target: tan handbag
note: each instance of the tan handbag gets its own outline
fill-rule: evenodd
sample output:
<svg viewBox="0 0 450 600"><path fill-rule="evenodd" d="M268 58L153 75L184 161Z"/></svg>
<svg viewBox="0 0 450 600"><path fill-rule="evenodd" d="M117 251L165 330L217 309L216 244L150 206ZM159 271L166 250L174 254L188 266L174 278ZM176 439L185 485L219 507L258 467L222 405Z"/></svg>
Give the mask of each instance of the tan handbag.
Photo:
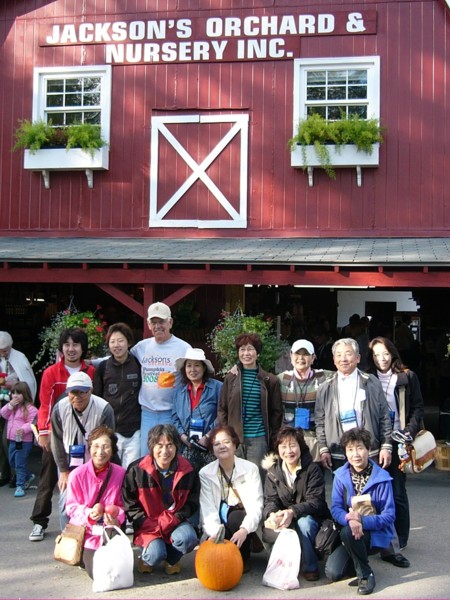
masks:
<svg viewBox="0 0 450 600"><path fill-rule="evenodd" d="M402 472L412 474L417 474L422 472L432 464L435 458L436 450L436 441L432 433L426 429L422 429L417 434L412 443L405 445L409 457L400 461L399 468ZM403 385L399 390L399 407L401 428L404 428L406 420L405 415L405 388Z"/></svg>
<svg viewBox="0 0 450 600"><path fill-rule="evenodd" d="M86 530L86 526L82 525L75 525L68 522L61 534L58 535L55 541L54 558L57 560L73 566L80 564L84 546L84 539ZM100 500L105 490L111 475L112 470L110 466L106 477L98 493L93 505L97 504Z"/></svg>
<svg viewBox="0 0 450 600"><path fill-rule="evenodd" d="M436 442L432 433L424 429L419 431L412 443L406 446L409 455L407 459L401 461L399 468L405 473L416 474L421 472L430 466L433 462L435 458L436 448Z"/></svg>
<svg viewBox="0 0 450 600"><path fill-rule="evenodd" d="M61 534L58 535L55 542L54 557L57 560L73 566L80 564L82 553L86 527L81 525L75 525L68 523L65 527Z"/></svg>

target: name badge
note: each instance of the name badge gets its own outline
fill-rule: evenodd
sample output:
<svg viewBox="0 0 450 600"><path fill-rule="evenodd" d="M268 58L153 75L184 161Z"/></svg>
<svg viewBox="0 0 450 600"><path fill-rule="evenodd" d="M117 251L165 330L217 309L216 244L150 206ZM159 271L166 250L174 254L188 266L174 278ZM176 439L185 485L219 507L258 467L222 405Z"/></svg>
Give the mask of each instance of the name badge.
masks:
<svg viewBox="0 0 450 600"><path fill-rule="evenodd" d="M69 447L69 467L76 467L84 464L85 458L85 445L81 444L76 444Z"/></svg>
<svg viewBox="0 0 450 600"><path fill-rule="evenodd" d="M344 431L347 431L357 426L357 424L356 415L354 410L347 410L349 411L344 411L340 412L340 419L342 427Z"/></svg>
<svg viewBox="0 0 450 600"><path fill-rule="evenodd" d="M189 437L198 436L199 438L203 437L204 433L205 421L203 418L191 418L190 425L190 432Z"/></svg>
<svg viewBox="0 0 450 600"><path fill-rule="evenodd" d="M96 523L92 528L92 535L95 536L103 536L104 529L103 525Z"/></svg>
<svg viewBox="0 0 450 600"><path fill-rule="evenodd" d="M295 428L301 428L305 430L310 430L310 409L299 407L295 408Z"/></svg>

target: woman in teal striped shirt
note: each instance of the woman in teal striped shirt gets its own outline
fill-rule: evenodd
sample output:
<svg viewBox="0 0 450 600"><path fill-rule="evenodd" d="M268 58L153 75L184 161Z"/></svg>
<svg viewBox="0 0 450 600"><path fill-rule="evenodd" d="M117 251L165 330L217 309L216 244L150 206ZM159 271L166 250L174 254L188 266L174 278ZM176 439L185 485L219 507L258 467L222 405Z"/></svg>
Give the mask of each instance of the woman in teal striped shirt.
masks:
<svg viewBox="0 0 450 600"><path fill-rule="evenodd" d="M260 468L260 472L264 474L260 466L262 460L269 449L272 436L279 430L282 420L282 405L279 381L276 376L261 369L257 361L262 348L262 341L257 333L242 333L234 340L239 360L237 366L225 376L220 398L218 412L218 422L222 425L231 425L236 431L239 437L240 445L236 454L254 463Z"/></svg>

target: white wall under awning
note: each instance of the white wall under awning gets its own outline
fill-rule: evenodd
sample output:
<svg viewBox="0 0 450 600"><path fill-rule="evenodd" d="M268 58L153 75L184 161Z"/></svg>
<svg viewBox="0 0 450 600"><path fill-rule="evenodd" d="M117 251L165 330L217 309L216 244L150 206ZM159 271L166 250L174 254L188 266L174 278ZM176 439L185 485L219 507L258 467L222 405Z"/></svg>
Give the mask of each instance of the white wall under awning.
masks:
<svg viewBox="0 0 450 600"><path fill-rule="evenodd" d="M365 302L395 302L397 306L397 312L417 312L420 307L412 298L412 291L395 291L389 292L385 291L357 290L338 290L337 295L338 306L337 315L337 328L344 327L349 321L349 317L353 314L358 313L361 317L365 315Z"/></svg>

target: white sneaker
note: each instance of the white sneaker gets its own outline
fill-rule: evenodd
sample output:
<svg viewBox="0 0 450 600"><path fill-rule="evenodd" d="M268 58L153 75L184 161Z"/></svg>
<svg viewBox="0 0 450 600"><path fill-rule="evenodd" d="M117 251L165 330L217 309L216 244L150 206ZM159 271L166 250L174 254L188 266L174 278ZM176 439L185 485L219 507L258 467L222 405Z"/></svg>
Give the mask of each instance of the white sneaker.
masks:
<svg viewBox="0 0 450 600"><path fill-rule="evenodd" d="M35 524L29 536L29 541L42 541L44 538L45 533L44 532L44 528L39 524Z"/></svg>
<svg viewBox="0 0 450 600"><path fill-rule="evenodd" d="M125 532L127 535L132 535L134 534L134 530L133 526L131 522L127 521L126 523L126 527Z"/></svg>
<svg viewBox="0 0 450 600"><path fill-rule="evenodd" d="M25 490L30 488L31 483L33 482L35 478L35 474L31 473L30 474L25 483L23 487Z"/></svg>

